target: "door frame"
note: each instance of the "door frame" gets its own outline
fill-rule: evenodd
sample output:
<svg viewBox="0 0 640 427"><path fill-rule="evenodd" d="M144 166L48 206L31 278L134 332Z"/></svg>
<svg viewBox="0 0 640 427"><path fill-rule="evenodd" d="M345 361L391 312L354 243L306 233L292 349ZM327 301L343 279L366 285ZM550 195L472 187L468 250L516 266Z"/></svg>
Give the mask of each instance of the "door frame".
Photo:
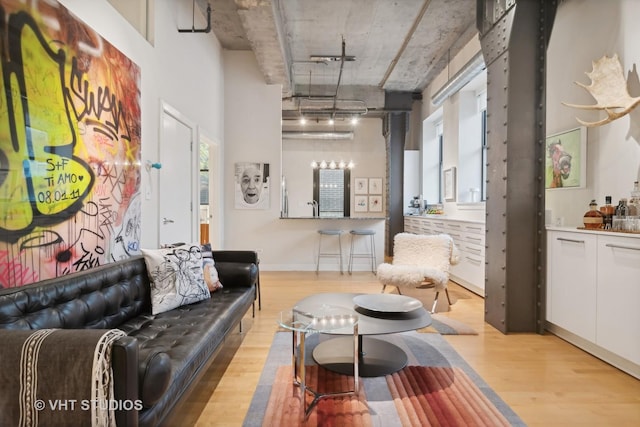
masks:
<svg viewBox="0 0 640 427"><path fill-rule="evenodd" d="M190 130L190 150L191 154L190 159L191 163L188 169L190 172L190 203L191 225L190 235L185 237L185 242L199 242L199 179L198 156L198 151L194 149L194 142L199 141L198 128L196 124L180 112L165 101L161 99L160 104L160 125L158 151L158 158L164 161L162 148L165 146L164 121L165 116L169 116L182 124ZM157 241L161 243L161 238L162 214L161 210L162 206L161 200L162 196L158 190L157 235Z"/></svg>
<svg viewBox="0 0 640 427"><path fill-rule="evenodd" d="M199 130L200 144L205 144L209 146L209 210L210 214L209 223L209 241L214 248L221 248L223 239L223 216L224 210L222 192L223 169L222 154L222 145L219 141L204 134L205 133Z"/></svg>

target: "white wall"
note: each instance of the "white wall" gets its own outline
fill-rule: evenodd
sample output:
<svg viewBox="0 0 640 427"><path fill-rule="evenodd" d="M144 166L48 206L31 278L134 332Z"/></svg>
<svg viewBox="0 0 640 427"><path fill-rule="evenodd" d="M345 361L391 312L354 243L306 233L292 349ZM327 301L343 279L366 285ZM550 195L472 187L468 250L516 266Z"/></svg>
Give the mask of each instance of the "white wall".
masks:
<svg viewBox="0 0 640 427"><path fill-rule="evenodd" d="M253 53L240 51L224 51L225 73L225 232L224 247L228 249L250 249L259 251L261 270L300 271L315 270L319 228L339 228L347 231L354 227L376 229L376 245L378 249L378 264L383 260L384 228L383 220L321 219L280 219L281 127L281 87L266 85ZM234 163L243 161L255 161L270 164L270 175L274 178L271 183L271 199L270 208L266 210L242 210L234 208ZM337 270L339 265L325 260L323 270ZM342 244L345 266L347 260L348 238L343 238ZM384 176L384 170L368 171L376 176ZM364 263L358 263L355 269L365 269ZM304 159L304 165L307 169L311 159ZM365 172L363 163L355 166ZM364 142L359 138L354 141ZM290 181L287 186L293 187Z"/></svg>
<svg viewBox="0 0 640 427"><path fill-rule="evenodd" d="M588 92L574 84L576 80L588 85L591 81L584 73L592 71L592 62L606 55L618 54L626 77L631 96L640 96L640 84L636 69L640 60L640 45L634 42L640 35L637 19L640 15L640 3L635 0L616 0L604 2L593 0L566 0L559 5L548 50L547 87L547 135L579 127L576 116L586 121L595 121L604 117L604 113L586 111L563 106L562 102L588 105L596 103ZM584 213L589 209L588 204L593 198L602 206L606 195L611 195L615 205L621 197L628 197L635 181L640 179L640 107L627 116L605 125L587 129L587 172L586 187L579 189L546 190L546 208L552 211L552 222L570 226L581 226ZM454 96L443 103L445 142L444 163L446 168L457 164L458 128L451 128L458 125L458 97ZM475 38L451 61L450 70L445 70L423 93L423 114L425 118L435 110L429 99L471 56L481 49ZM445 203L445 212L449 217L484 220L484 211L455 203Z"/></svg>
<svg viewBox="0 0 640 427"><path fill-rule="evenodd" d="M386 159L385 140L381 132L382 126L381 119L373 118L359 120L354 127L354 140L304 140L288 139L282 141L282 150L283 174L286 178L289 197L289 217L312 216L313 210L307 203L313 199L313 171L310 166L312 160L319 162L323 160L328 161L353 161L355 165L351 172L351 188L356 177L368 178L372 177L385 178L386 174ZM352 190L351 195L351 216L368 216L372 215L354 212L353 207L354 194Z"/></svg>
<svg viewBox="0 0 640 427"><path fill-rule="evenodd" d="M160 104L163 100L195 123L211 138L223 141L223 89L222 50L213 33L205 34L178 33L177 28L191 27L192 0L155 0L155 44L151 45L105 0L59 0L63 5L136 63L141 69L142 153L142 164L147 160L158 161L158 146L160 123ZM151 200L143 200L142 211L142 232L141 247L158 247L158 193L162 191L158 186L157 175L155 173ZM147 177L143 174L142 186L147 185Z"/></svg>
<svg viewBox="0 0 640 427"><path fill-rule="evenodd" d="M632 96L640 96L640 86L636 69L640 60L640 44L635 42L640 36L640 29L637 22L640 15L640 4L635 0L621 0L602 2L594 0L567 0L559 5L548 51L547 120L547 134L553 134L580 126L575 117L588 121L594 121L605 117L604 113L584 111L564 106L562 102L590 105L596 102L587 91L575 85L575 80L588 85L591 81L584 73L592 71L592 63L605 55L618 54ZM612 195L614 205L622 197L628 197L634 182L640 178L640 109L636 109L629 115L608 124L587 129L587 178L586 187L582 189L559 189L546 191L546 208L552 210L552 223L562 222L568 226L581 226L584 213L589 209L588 204L593 198L602 206L606 195Z"/></svg>

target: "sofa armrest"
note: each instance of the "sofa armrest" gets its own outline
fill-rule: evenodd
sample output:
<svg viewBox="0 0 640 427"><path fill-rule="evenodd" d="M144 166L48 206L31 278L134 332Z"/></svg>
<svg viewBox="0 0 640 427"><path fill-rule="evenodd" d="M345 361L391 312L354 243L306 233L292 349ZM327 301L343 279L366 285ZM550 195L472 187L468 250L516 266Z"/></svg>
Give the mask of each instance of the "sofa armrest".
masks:
<svg viewBox="0 0 640 427"><path fill-rule="evenodd" d="M250 287L255 285L258 277L258 269L257 265L253 263L237 262L220 262L216 259L215 264L221 282L225 288L242 287Z"/></svg>
<svg viewBox="0 0 640 427"><path fill-rule="evenodd" d="M113 343L112 350L112 368L114 380L114 397L116 401L123 401L134 402L139 399L138 374L138 368L137 363L139 355L138 344L137 340L132 337L126 336L120 338ZM115 410L116 426L138 427L138 412L134 410L125 411Z"/></svg>

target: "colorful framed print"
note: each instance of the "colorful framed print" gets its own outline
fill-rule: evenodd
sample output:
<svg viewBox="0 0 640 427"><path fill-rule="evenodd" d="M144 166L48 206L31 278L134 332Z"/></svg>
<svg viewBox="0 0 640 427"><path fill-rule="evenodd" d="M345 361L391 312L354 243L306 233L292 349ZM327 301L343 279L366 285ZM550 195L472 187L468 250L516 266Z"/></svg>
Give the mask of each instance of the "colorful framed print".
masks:
<svg viewBox="0 0 640 427"><path fill-rule="evenodd" d="M578 127L578 128L548 136L546 140L545 189L560 189L583 188L586 184L586 171L587 167L586 148L586 127Z"/></svg>

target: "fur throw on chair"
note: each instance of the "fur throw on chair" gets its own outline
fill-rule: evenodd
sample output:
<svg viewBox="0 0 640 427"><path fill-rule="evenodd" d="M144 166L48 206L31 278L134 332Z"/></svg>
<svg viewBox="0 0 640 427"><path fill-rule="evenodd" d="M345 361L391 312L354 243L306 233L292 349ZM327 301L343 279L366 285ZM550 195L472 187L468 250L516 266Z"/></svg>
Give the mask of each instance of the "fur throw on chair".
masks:
<svg viewBox="0 0 640 427"><path fill-rule="evenodd" d="M399 233L394 238L394 255L392 264L386 263L379 265L377 272L377 277L383 285L404 286L416 286L426 280L432 281L438 291L446 288L449 278L450 265L459 263L459 253L451 237L447 234L431 235L419 235L408 233Z"/></svg>

